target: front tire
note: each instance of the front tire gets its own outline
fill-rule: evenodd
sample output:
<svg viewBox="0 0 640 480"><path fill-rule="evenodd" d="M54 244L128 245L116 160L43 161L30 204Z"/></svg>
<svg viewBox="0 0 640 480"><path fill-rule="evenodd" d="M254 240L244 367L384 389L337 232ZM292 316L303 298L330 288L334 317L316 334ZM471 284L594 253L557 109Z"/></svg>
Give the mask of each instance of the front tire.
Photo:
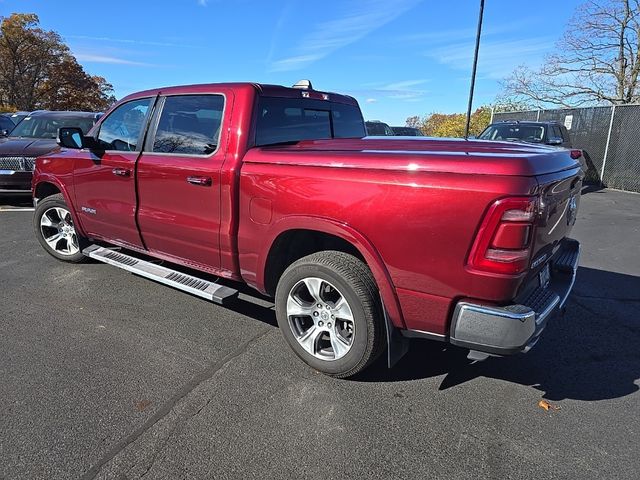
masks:
<svg viewBox="0 0 640 480"><path fill-rule="evenodd" d="M279 326L287 342L298 356L310 366L328 375L339 378L351 377L362 371L374 361L383 350L385 334L382 312L375 282L369 269L362 261L351 255L336 251L322 251L300 259L288 267L279 280L276 291L276 313Z"/></svg>
<svg viewBox="0 0 640 480"><path fill-rule="evenodd" d="M49 254L58 259L66 262L75 263L86 261L86 257L82 253L82 249L88 245L87 240L76 232L70 209L67 205L62 194L56 194L45 198L39 202L34 212L33 223L36 236L41 245Z"/></svg>

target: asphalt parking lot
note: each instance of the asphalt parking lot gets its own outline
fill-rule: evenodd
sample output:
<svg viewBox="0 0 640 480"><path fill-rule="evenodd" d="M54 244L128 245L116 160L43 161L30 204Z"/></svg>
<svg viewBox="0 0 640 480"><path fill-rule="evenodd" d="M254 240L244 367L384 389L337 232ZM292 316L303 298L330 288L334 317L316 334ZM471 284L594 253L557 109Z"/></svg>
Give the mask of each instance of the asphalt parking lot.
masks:
<svg viewBox="0 0 640 480"><path fill-rule="evenodd" d="M335 380L316 373L297 360L282 340L269 301L249 295L232 308L223 308L103 264L68 265L45 254L32 233L31 218L28 201L0 198L0 332L0 479L63 478L401 478L538 478L638 478L640 463L640 195L604 190L584 194L574 235L584 245L580 271L566 314L552 322L536 347L526 355L471 364L463 352L426 341L413 341L409 354L390 372L380 363L356 380ZM546 411L537 404L544 399L558 409Z"/></svg>

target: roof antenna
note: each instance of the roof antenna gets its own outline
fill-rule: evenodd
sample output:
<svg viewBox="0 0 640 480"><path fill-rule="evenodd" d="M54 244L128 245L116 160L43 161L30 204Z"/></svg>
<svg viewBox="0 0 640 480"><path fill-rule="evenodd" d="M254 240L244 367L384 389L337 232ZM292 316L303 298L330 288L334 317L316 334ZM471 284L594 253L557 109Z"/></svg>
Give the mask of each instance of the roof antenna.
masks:
<svg viewBox="0 0 640 480"><path fill-rule="evenodd" d="M313 90L313 88L310 80L306 79L301 79L303 80L300 80L292 86L292 88L308 90Z"/></svg>
<svg viewBox="0 0 640 480"><path fill-rule="evenodd" d="M472 71L471 82L467 112L464 138L468 140L470 126L472 105L475 83L477 64L481 33L482 27L484 3L484 0L480 0L480 6L477 30L475 49Z"/></svg>

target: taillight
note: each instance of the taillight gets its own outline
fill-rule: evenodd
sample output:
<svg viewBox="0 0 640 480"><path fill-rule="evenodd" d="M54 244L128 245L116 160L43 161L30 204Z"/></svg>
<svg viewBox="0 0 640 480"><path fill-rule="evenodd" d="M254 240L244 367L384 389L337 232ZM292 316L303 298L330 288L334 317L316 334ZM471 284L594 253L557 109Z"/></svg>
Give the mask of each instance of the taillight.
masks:
<svg viewBox="0 0 640 480"><path fill-rule="evenodd" d="M530 256L533 233L537 210L536 197L512 197L499 200L493 203L484 218L476 237L470 253L468 263L471 268L496 273L514 275L521 273L527 269Z"/></svg>
<svg viewBox="0 0 640 480"><path fill-rule="evenodd" d="M570 151L570 155L572 159L579 159L583 154L582 150L577 150L575 149Z"/></svg>

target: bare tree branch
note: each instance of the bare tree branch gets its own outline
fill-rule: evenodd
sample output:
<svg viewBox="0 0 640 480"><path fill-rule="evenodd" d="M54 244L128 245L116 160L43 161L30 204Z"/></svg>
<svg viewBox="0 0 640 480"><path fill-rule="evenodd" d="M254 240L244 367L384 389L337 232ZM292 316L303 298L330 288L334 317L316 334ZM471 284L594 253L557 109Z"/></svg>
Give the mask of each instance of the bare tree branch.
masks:
<svg viewBox="0 0 640 480"><path fill-rule="evenodd" d="M640 0L590 0L580 6L568 24L564 35L556 45L556 53L547 56L542 66L536 72L520 65L503 83L503 92L500 100L513 103L532 102L538 107L549 105L568 107L607 103L615 104L634 103L640 101Z"/></svg>

